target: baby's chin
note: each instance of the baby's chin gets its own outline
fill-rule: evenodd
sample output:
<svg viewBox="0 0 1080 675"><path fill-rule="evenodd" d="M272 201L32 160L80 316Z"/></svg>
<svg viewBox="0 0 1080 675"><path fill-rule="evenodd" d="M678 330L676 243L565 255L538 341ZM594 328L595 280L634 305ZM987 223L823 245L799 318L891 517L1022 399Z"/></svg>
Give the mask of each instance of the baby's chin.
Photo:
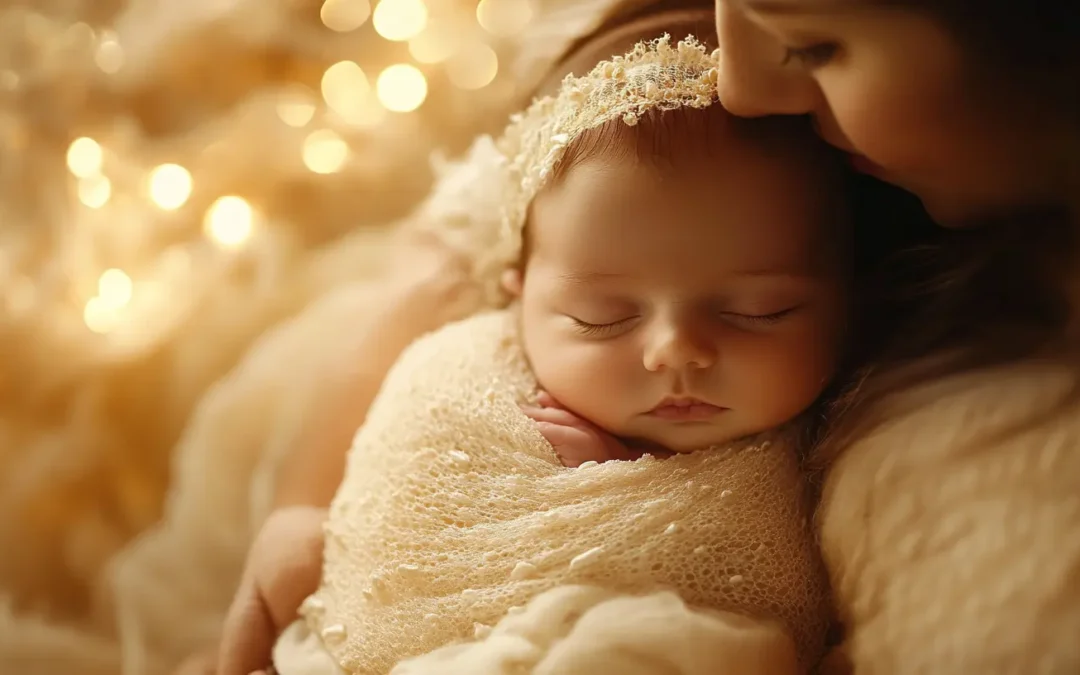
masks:
<svg viewBox="0 0 1080 675"><path fill-rule="evenodd" d="M726 445L751 435L755 432L744 433L727 429L720 429L710 425L688 425L673 425L666 428L652 429L636 435L636 437L661 446L666 449L677 454L688 454L718 446Z"/></svg>

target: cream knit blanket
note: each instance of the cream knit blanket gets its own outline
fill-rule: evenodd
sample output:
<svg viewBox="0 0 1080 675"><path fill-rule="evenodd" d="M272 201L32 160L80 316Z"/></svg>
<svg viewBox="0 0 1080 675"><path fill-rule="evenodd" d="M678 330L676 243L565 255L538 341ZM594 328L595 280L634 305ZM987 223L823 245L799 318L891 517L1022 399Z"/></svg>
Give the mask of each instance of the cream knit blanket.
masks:
<svg viewBox="0 0 1080 675"><path fill-rule="evenodd" d="M478 644L435 653L397 671L404 673L556 672L539 665L572 635L586 633L584 654L602 655L604 626L618 625L623 659L682 658L686 666L639 672L709 673L726 664L739 672L776 672L786 653L793 671L793 643L803 666L819 659L828 618L826 585L811 532L792 431L772 433L747 441L661 461L650 458L568 469L559 465L549 444L517 406L531 397L537 388L519 345L510 311L484 314L448 327L416 342L395 366L354 443L345 479L330 511L323 586L304 607L310 629L337 663L350 673L388 673L398 662L466 639L481 638ZM284 636L277 666L284 675L301 672L286 654L305 638L299 628ZM753 617L692 612L686 605ZM508 641L532 646L503 653ZM503 663L506 669L482 669L480 663ZM587 672L563 666L557 672Z"/></svg>

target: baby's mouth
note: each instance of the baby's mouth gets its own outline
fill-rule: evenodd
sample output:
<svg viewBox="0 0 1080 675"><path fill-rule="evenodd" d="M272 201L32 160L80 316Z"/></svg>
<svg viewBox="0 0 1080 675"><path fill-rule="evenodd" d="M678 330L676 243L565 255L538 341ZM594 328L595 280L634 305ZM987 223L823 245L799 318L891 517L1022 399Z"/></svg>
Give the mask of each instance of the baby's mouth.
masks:
<svg viewBox="0 0 1080 675"><path fill-rule="evenodd" d="M685 422L700 422L707 421L726 411L727 409L695 398L685 397L667 397L646 414L660 419Z"/></svg>

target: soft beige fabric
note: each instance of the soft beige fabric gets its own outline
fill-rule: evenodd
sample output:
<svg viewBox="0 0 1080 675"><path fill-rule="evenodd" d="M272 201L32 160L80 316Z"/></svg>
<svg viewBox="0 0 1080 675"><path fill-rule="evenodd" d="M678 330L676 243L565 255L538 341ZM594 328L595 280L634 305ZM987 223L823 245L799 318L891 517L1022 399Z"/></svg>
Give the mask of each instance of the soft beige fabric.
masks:
<svg viewBox="0 0 1080 675"><path fill-rule="evenodd" d="M788 634L777 624L727 612L691 610L675 593L663 592L642 596L622 595L594 587L563 586L544 593L516 614L505 617L483 640L445 647L395 666L391 675L515 675L526 671L537 675L594 675L598 673L617 673L621 675L650 675L674 673L685 675L714 675L718 673L774 675L799 672L795 646Z"/></svg>
<svg viewBox="0 0 1080 675"><path fill-rule="evenodd" d="M71 627L61 626L26 616L16 616L6 602L0 599L0 675L115 675L119 672L120 654L115 644L104 635L92 635Z"/></svg>
<svg viewBox="0 0 1080 675"><path fill-rule="evenodd" d="M1080 401L1060 402L1079 381L1071 366L1050 360L1026 362L948 379L898 395L889 422L848 449L831 471L821 512L823 547L848 633L844 649L859 675L901 675L925 673L978 673L982 675L1067 675L1080 670Z"/></svg>
<svg viewBox="0 0 1080 675"><path fill-rule="evenodd" d="M305 607L310 621L336 659L349 673L386 673L398 660L485 632L512 608L563 584L595 584L617 593L643 593L672 588L693 605L779 620L795 640L804 665L819 659L829 616L826 589L814 542L807 526L807 506L795 446L796 430L770 433L754 439L660 461L652 458L567 469L559 465L549 444L517 406L535 392L535 383L519 346L512 311L485 314L448 327L414 344L393 369L354 444L345 479L330 511L323 587ZM648 610L625 618L626 625L652 631ZM711 624L705 632L726 630ZM730 658L744 658L737 648Z"/></svg>
<svg viewBox="0 0 1080 675"><path fill-rule="evenodd" d="M673 592L660 592L643 596L625 595L590 586L561 586L544 592L525 606L503 617L492 630L476 640L449 645L400 663L391 671L391 675L586 675L611 672L621 675L714 675L721 673L776 675L799 672L796 648L788 633L777 623L753 619L735 613L692 609ZM274 656L280 675L347 675L333 660L304 620L290 626L277 644Z"/></svg>

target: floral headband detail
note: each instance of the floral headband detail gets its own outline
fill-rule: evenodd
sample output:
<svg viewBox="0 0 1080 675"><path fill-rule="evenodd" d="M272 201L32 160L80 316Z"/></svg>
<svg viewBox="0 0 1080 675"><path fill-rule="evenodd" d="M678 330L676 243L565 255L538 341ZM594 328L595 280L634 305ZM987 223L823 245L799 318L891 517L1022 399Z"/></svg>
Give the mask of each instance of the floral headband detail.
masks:
<svg viewBox="0 0 1080 675"><path fill-rule="evenodd" d="M718 53L708 51L698 40L689 37L672 46L669 34L655 40L639 43L628 53L600 63L584 76L567 75L557 95L537 99L524 112L514 115L503 135L498 140L482 139L473 149L473 158L488 157L494 170L490 176L473 176L473 180L492 181L482 189L486 195L497 195L500 203L497 228L483 236L492 245L477 262L476 276L483 279L497 279L499 272L519 262L523 243L523 232L530 205L550 177L571 143L584 132L618 119L631 127L650 110L666 111L685 107L703 109L717 102ZM474 213L473 220L488 220Z"/></svg>

